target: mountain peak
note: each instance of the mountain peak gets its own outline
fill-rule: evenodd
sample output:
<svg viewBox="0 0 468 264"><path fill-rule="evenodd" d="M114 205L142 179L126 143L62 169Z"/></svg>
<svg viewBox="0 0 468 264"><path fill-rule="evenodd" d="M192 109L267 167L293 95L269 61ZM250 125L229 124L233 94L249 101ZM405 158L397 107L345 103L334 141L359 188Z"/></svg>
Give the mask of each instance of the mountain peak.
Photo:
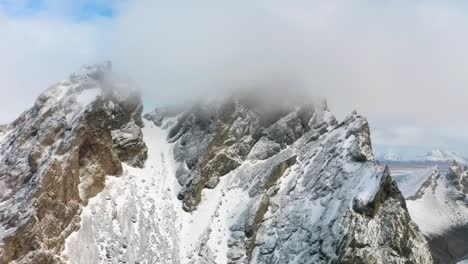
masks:
<svg viewBox="0 0 468 264"><path fill-rule="evenodd" d="M453 163L451 162L455 161L458 163L464 164L468 164L468 158L467 158L460 154L448 150L444 150L439 148L435 148L422 156L419 158L423 161L430 162L434 162Z"/></svg>
<svg viewBox="0 0 468 264"><path fill-rule="evenodd" d="M103 76L112 72L112 62L108 60L102 62L94 64L84 65L76 72L71 74L70 80L71 79L82 77L88 77L97 80L103 77Z"/></svg>
<svg viewBox="0 0 468 264"><path fill-rule="evenodd" d="M82 73L72 74L68 80L57 83L40 95L32 108L26 111L10 125L2 127L0 134L0 198L2 202L0 208L0 237L1 241L0 254L0 263L9 263L14 260L32 263L58 263L56 253L62 246L64 238L76 229L81 208L87 204L89 200L103 190L107 175L119 175L123 173L122 161L134 167L143 167L147 151L141 130L142 123L141 119L142 103L138 96L123 97L115 92L112 82L104 81L103 77L110 72L111 65L106 63L93 66L84 66Z"/></svg>

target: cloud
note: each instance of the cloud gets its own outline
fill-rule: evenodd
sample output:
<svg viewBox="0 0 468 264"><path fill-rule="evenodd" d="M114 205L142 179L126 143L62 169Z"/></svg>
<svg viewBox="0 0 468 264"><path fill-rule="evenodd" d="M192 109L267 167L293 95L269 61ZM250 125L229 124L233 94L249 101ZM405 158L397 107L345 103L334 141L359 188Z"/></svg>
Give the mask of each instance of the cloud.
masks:
<svg viewBox="0 0 468 264"><path fill-rule="evenodd" d="M333 108L342 116L354 108L373 119L396 119L413 120L424 123L464 117L468 113L463 104L468 92L465 86L468 81L468 36L459 33L468 30L467 5L458 2L420 1L396 1L388 2L360 1L351 5L348 1L297 1L287 2L258 0L229 3L214 1L203 1L190 4L179 1L141 1L125 5L117 22L113 48L116 62L145 86L149 95L160 101L210 94L239 87L278 84L287 92L292 86L299 87L301 92L328 97Z"/></svg>
<svg viewBox="0 0 468 264"><path fill-rule="evenodd" d="M105 45L108 44L102 34L107 22L102 20L97 20L92 23L79 23L55 18L51 19L43 13L37 16L18 19L9 17L0 9L0 57L0 104L1 108L0 115L0 123L12 121L23 111L30 107L37 96L49 86L65 78L80 65L102 59L108 56L105 52Z"/></svg>
<svg viewBox="0 0 468 264"><path fill-rule="evenodd" d="M34 16L18 19L0 15L0 36L7 36L9 41L0 43L0 60L0 86L5 97L0 98L0 104L14 112L24 109L41 90L83 64L106 58L112 59L117 70L131 76L143 90L148 106L228 93L241 89L262 89L280 95L298 94L313 97L327 96L331 108L342 118L354 109L369 117L377 140L402 144L416 141L428 126L434 132L440 126L452 132L439 131L419 144L449 136L440 142L466 140L456 135L460 129L465 135L468 129L454 125L465 120L468 113L464 102L468 97L468 36L462 33L468 31L468 4L460 1L371 1L317 0L271 1L261 0L217 1L207 0L191 2L176 0L172 1L148 0L111 2L104 0L98 1L101 7L111 6L113 17L109 19L95 19L80 21L70 19L72 10L82 10L73 3L85 6L93 1L64 1L48 0L46 8ZM13 114L1 111L0 120L9 118Z"/></svg>

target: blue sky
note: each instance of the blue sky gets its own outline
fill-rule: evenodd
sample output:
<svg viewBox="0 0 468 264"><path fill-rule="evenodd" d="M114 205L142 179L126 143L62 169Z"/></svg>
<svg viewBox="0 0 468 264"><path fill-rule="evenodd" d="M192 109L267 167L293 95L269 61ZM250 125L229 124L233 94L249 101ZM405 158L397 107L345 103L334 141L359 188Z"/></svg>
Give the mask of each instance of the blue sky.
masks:
<svg viewBox="0 0 468 264"><path fill-rule="evenodd" d="M11 17L24 17L32 15L37 12L43 9L44 5L43 1L19 1L21 2L19 5L17 1L11 0L0 0L0 5L3 9L6 14Z"/></svg>
<svg viewBox="0 0 468 264"><path fill-rule="evenodd" d="M172 0L113 0L0 0L0 119L0 123L10 122L31 105L37 96L50 85L65 78L82 65L109 59L113 61L114 68L134 79L143 91L145 101L149 107L211 95L224 94L244 87L269 87L291 91L292 86L302 96L325 97L340 120L355 109L368 118L371 125L375 149L380 152L395 149L412 153L438 147L468 153L468 110L466 103L468 92L468 2L455 0L395 1L304 0L288 1L242 0L230 1L204 0L194 1Z"/></svg>
<svg viewBox="0 0 468 264"><path fill-rule="evenodd" d="M42 12L48 11L49 16L54 15L59 16L62 18L77 21L85 21L97 18L112 18L115 14L115 7L116 1L112 0L103 0L99 1L87 0L78 0L74 1L70 0L59 1L41 0L0 0L0 5L8 17L19 19L32 17L37 15L41 15Z"/></svg>

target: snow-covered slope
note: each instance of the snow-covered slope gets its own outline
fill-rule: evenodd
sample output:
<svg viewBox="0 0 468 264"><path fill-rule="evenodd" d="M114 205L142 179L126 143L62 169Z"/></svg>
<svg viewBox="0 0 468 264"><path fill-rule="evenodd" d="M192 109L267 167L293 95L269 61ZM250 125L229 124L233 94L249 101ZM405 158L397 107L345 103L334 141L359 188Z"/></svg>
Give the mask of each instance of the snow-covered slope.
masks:
<svg viewBox="0 0 468 264"><path fill-rule="evenodd" d="M416 222L420 229L428 238L435 260L439 263L447 263L468 254L468 199L467 195L468 191L468 170L455 163L450 168L446 176L436 172L429 177L416 194L409 198L407 205L412 218Z"/></svg>
<svg viewBox="0 0 468 264"><path fill-rule="evenodd" d="M451 163L454 161L461 164L468 164L468 158L467 158L460 154L451 151L438 149L433 149L435 150L430 151L418 158L419 161L427 162L444 163Z"/></svg>
<svg viewBox="0 0 468 264"><path fill-rule="evenodd" d="M105 189L91 200L81 213L81 228L66 240L65 250L62 254L69 263L102 263L118 261L122 263L180 263L182 255L178 254L185 248L179 241L188 241L196 238L196 232L201 229L183 230L188 227L188 221L193 221L194 216L183 211L177 198L178 185L174 176L174 161L172 157L171 146L165 141L167 132L147 121L143 130L145 142L148 146L148 159L144 168L135 168L125 165L123 175L119 177L107 176ZM190 239L179 239L184 236Z"/></svg>
<svg viewBox="0 0 468 264"><path fill-rule="evenodd" d="M435 172L415 195L407 201L408 208L413 219L418 225L423 233L429 236L432 236L442 234L446 231L455 226L464 225L468 223L468 208L465 200L462 193L449 182L446 177L441 175L437 172Z"/></svg>
<svg viewBox="0 0 468 264"><path fill-rule="evenodd" d="M438 174L439 170L437 166L432 166L432 167L412 169L407 168L399 169L392 169L392 175L406 200L416 194L421 187L426 181L426 180L434 174Z"/></svg>

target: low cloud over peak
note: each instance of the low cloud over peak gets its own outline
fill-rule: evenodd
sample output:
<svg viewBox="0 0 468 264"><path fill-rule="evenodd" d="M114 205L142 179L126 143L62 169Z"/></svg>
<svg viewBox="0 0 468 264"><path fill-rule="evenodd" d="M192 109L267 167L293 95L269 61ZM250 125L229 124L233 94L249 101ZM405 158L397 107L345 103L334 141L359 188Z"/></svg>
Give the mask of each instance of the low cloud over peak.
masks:
<svg viewBox="0 0 468 264"><path fill-rule="evenodd" d="M7 40L0 43L0 64L2 97L0 103L12 112L1 111L0 120L9 121L29 105L39 92L81 65L108 58L113 61L116 69L134 79L144 91L145 101L149 107L202 97L229 94L240 89L264 89L265 93L286 94L297 94L304 97L326 97L332 109L341 118L354 109L367 116L378 134L385 129L402 130L408 123L419 128L432 126L447 127L447 136L460 132L453 124L468 115L464 102L468 95L468 73L468 36L462 33L468 31L468 4L458 1L357 1L295 1L289 2L260 0L227 2L211 1L188 2L184 1L95 1L100 10L112 10L109 16L95 16L78 20L66 17L80 17L70 12L72 6L94 1L63 1L58 5L51 0L33 15L17 17L0 5L0 34Z"/></svg>

